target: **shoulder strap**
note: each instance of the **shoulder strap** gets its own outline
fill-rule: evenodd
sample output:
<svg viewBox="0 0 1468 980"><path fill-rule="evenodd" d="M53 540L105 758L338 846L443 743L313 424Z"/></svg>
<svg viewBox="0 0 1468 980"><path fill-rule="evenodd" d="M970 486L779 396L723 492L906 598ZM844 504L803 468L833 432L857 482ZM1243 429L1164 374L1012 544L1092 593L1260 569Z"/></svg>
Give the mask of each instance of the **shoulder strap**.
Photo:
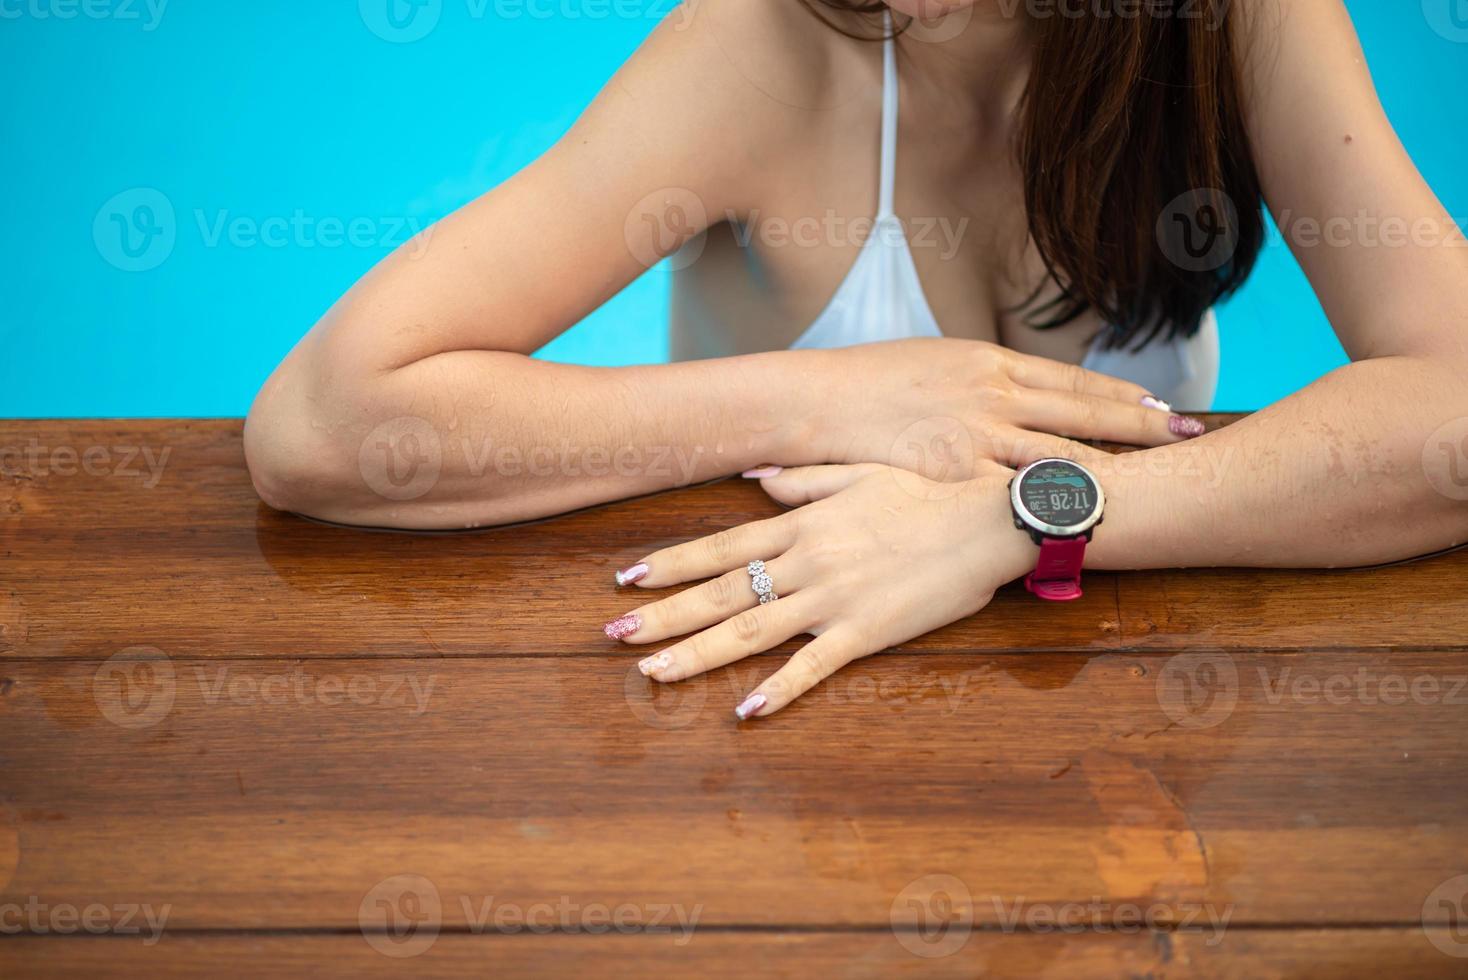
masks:
<svg viewBox="0 0 1468 980"><path fill-rule="evenodd" d="M881 138L880 189L878 216L882 217L893 214L894 202L895 164L898 124L899 92L895 53L895 42L891 34L891 17L888 11L884 16L884 24L888 35L884 42L884 81Z"/></svg>

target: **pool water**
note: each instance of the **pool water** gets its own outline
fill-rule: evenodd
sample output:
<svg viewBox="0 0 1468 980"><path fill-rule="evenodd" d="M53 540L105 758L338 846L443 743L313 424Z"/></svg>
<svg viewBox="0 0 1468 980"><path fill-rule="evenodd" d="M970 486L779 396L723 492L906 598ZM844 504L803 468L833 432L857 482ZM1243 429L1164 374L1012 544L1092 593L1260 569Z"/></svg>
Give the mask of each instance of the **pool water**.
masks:
<svg viewBox="0 0 1468 980"><path fill-rule="evenodd" d="M382 255L427 224L505 179L549 146L672 4L672 0L362 0L324 4L262 0L246 4L134 0L0 0L0 78L7 96L0 123L6 218L0 240L0 355L8 368L0 389L0 416L242 415L270 369L331 302ZM1468 216L1468 170L1462 163L1468 113L1468 0L1350 0L1387 109L1420 167L1454 216ZM1254 409L1291 392L1345 361L1307 282L1276 234L1250 286L1222 310L1223 364L1217 408ZM543 351L541 356L602 366L665 360L668 274L655 269Z"/></svg>

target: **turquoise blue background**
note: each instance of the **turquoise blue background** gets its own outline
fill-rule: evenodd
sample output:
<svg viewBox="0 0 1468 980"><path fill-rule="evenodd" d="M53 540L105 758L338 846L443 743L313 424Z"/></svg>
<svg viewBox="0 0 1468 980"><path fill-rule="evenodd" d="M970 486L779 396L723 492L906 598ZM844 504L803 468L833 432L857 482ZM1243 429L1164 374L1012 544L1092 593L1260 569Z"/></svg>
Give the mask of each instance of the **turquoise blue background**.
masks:
<svg viewBox="0 0 1468 980"><path fill-rule="evenodd" d="M673 0L396 0L398 14L419 13L400 30L385 18L387 1L171 0L159 16L138 0L72 0L0 0L0 178L0 364L0 416L241 415L275 363L333 300L407 232L396 229L405 218L427 224L503 180L549 146L667 10ZM1350 3L1387 109L1422 170L1454 215L1467 217L1468 0L1354 0ZM1250 286L1222 312L1224 360L1218 408L1254 408L1285 395L1345 360L1305 280L1276 236ZM667 277L654 271L542 352L547 357L599 365L666 359ZM325 236L290 236L281 244L209 239L221 219L238 227L299 214L311 219L366 220L364 243L335 245ZM174 238L160 237L135 260L123 252L113 213L130 216L151 199L137 188L154 188L175 209ZM403 38L432 25L426 36L403 44L380 36ZM118 268L163 257L146 272ZM169 227L155 209L153 226Z"/></svg>

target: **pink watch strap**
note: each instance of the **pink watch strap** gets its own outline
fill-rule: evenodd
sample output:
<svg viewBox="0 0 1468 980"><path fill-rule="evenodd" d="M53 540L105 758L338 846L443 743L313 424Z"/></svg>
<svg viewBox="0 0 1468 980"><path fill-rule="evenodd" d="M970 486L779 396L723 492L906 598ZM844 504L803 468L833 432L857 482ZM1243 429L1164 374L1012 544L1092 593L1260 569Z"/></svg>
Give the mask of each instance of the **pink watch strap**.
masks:
<svg viewBox="0 0 1468 980"><path fill-rule="evenodd" d="M1040 598L1053 601L1067 601L1081 598L1080 579L1087 542L1084 535L1072 538L1043 538L1035 571L1025 577L1025 588Z"/></svg>

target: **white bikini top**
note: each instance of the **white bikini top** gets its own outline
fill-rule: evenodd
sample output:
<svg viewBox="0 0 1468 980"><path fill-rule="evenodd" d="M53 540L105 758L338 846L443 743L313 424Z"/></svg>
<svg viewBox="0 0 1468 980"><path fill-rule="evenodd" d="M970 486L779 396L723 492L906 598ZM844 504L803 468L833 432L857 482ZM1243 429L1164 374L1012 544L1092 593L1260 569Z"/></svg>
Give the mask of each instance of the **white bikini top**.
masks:
<svg viewBox="0 0 1468 980"><path fill-rule="evenodd" d="M791 348L833 348L878 341L944 336L927 302L901 221L893 209L898 123L899 86L893 38L885 40L879 205L873 227L856 260L826 308ZM1219 352L1216 318L1210 310L1194 337L1169 341L1155 341L1139 352L1103 349L1099 336L1082 362L1085 368L1135 382L1179 409L1205 411L1211 407L1217 383Z"/></svg>

